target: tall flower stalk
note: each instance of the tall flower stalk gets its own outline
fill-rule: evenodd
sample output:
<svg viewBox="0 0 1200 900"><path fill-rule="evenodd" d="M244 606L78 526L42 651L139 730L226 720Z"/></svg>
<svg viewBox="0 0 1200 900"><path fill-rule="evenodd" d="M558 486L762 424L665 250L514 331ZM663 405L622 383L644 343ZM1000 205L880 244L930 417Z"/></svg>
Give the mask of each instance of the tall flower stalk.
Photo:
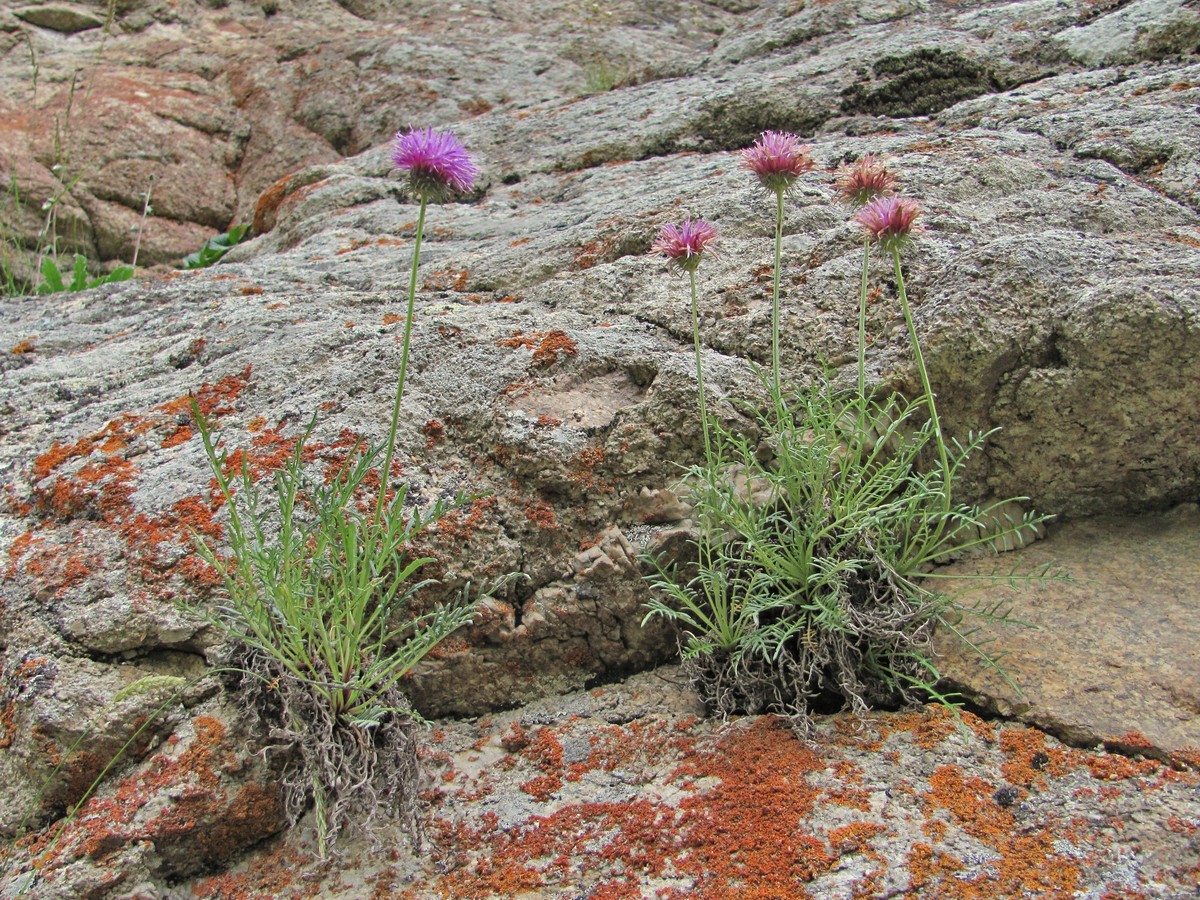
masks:
<svg viewBox="0 0 1200 900"><path fill-rule="evenodd" d="M867 152L852 166L842 169L836 184L836 189L843 199L853 207L858 208L864 206L877 197L887 197L895 194L896 178L877 157ZM857 383L859 396L865 398L866 389L865 368L866 326L866 313L868 290L871 238L869 234L865 238L858 310Z"/></svg>
<svg viewBox="0 0 1200 900"><path fill-rule="evenodd" d="M687 219L680 226L673 223L665 225L652 246L652 250L664 254L673 267L688 274L690 285L690 306L699 400L700 416L704 443L706 464L712 465L713 460L710 421L708 417L701 351L696 271L705 252L716 255L710 248L718 236L715 228L707 221Z"/></svg>
<svg viewBox="0 0 1200 900"><path fill-rule="evenodd" d="M776 196L776 211L771 330L772 385L777 398L780 393L780 278L781 274L784 196L800 176L814 167L809 154L810 146L801 144L797 135L766 130L752 146L742 151L742 166L754 173L762 187Z"/></svg>
<svg viewBox="0 0 1200 900"><path fill-rule="evenodd" d="M405 385L414 317L419 262L427 205L431 199L442 199L451 191L467 192L472 189L478 170L462 145L451 132L436 132L430 128L397 133L393 141L392 160L397 169L409 172L410 186L420 199L420 204L412 260L400 365L376 507L376 519L382 518L389 487L392 461Z"/></svg>
<svg viewBox="0 0 1200 900"><path fill-rule="evenodd" d="M924 393L942 468L945 505L949 510L952 472L947 449L936 406L935 398L906 292L900 256L901 251L912 243L912 236L923 229L915 222L922 212L917 202L907 197L893 196L877 196L856 213L855 220L864 230L870 243L875 242L884 253L891 257L897 282L899 298Z"/></svg>

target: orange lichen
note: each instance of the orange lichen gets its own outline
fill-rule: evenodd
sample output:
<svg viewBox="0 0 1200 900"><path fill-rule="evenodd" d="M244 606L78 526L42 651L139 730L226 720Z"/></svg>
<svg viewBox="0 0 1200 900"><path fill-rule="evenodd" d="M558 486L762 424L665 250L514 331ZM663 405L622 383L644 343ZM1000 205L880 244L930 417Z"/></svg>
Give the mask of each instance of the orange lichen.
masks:
<svg viewBox="0 0 1200 900"><path fill-rule="evenodd" d="M520 348L533 350L531 365L536 368L548 368L557 362L560 354L567 356L575 355L578 350L577 345L565 332L558 330L526 334L519 330L510 337L497 342L497 346L516 349Z"/></svg>
<svg viewBox="0 0 1200 900"><path fill-rule="evenodd" d="M545 530L556 530L558 526L553 509L549 504L541 501L532 501L524 505L524 513L526 518L540 529Z"/></svg>
<svg viewBox="0 0 1200 900"><path fill-rule="evenodd" d="M1081 877L1078 860L1055 851L1056 840L1067 835L1053 820L1036 829L1019 829L1012 813L994 800L994 786L980 778L966 775L958 765L941 765L932 775L923 800L930 808L946 810L954 822L973 838L996 851L999 857L979 873L969 877L962 871L962 864L947 854L926 856L924 867L914 859L910 860L914 887L936 886L935 895L958 900L984 900L1004 896L1035 896L1051 898L1073 898Z"/></svg>
<svg viewBox="0 0 1200 900"><path fill-rule="evenodd" d="M483 523L487 514L496 507L497 502L494 496L474 499L461 508L447 513L438 520L437 533L451 539L462 540L469 539Z"/></svg>
<svg viewBox="0 0 1200 900"><path fill-rule="evenodd" d="M1161 764L1151 759L1142 759L1136 760L1120 755L1108 754L1104 755L1091 755L1086 758L1085 763L1094 778L1106 781L1126 780L1154 774L1161 768Z"/></svg>
<svg viewBox="0 0 1200 900"><path fill-rule="evenodd" d="M424 283L424 289L429 290L450 290L461 292L465 290L469 281L469 273L467 269L454 269L448 268L431 273Z"/></svg>
<svg viewBox="0 0 1200 900"><path fill-rule="evenodd" d="M830 829L828 836L830 848L840 855L865 851L873 838L888 831L887 827L879 823L857 822Z"/></svg>
<svg viewBox="0 0 1200 900"><path fill-rule="evenodd" d="M1021 787L1045 787L1047 776L1062 777L1074 767L1070 754L1061 747L1047 746L1045 734L1032 728L1016 727L1004 730L1000 735L1000 749L1010 757L1001 767L1002 774L1010 784Z"/></svg>
<svg viewBox="0 0 1200 900"><path fill-rule="evenodd" d="M601 447L588 447L573 456L568 460L570 480L582 486L603 489L607 486L597 483L595 472L605 461L607 452Z"/></svg>
<svg viewBox="0 0 1200 900"><path fill-rule="evenodd" d="M19 342L11 348L11 353L17 355L33 353L36 350L35 341L31 339L27 339Z"/></svg>
<svg viewBox="0 0 1200 900"><path fill-rule="evenodd" d="M16 729L15 720L15 700L10 699L0 711L0 749L6 749L12 745Z"/></svg>
<svg viewBox="0 0 1200 900"><path fill-rule="evenodd" d="M422 431L427 435L426 449L430 449L443 440L445 433L445 427L443 423L436 419L429 419L422 427Z"/></svg>
<svg viewBox="0 0 1200 900"><path fill-rule="evenodd" d="M234 411L234 404L244 389L248 386L252 367L248 365L237 375L228 376L211 385L205 382L194 394L189 394L155 407L154 411L169 416L184 414L190 414L193 401L206 418L211 420L228 414Z"/></svg>
<svg viewBox="0 0 1200 900"><path fill-rule="evenodd" d="M280 844L261 855L256 855L245 872L220 874L201 879L192 887L191 896L197 900L254 900L281 896L284 890L294 885L305 863L311 861L311 857L288 850L286 845Z"/></svg>

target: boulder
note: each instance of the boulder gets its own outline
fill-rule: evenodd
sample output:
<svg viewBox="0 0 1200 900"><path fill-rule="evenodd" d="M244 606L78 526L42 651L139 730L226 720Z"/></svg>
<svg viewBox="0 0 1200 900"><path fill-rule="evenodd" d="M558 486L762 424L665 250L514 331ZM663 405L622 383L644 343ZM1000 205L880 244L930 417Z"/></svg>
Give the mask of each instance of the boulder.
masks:
<svg viewBox="0 0 1200 900"><path fill-rule="evenodd" d="M256 235L212 270L163 271L82 293L0 299L0 697L0 766L7 784L5 829L57 813L102 761L69 770L50 807L37 800L39 730L54 724L59 748L96 728L107 761L161 700L153 693L116 699L128 685L160 686L217 657L217 638L182 608L219 602L218 579L193 551L197 535L224 548L229 520L189 412L194 398L259 479L278 467L314 414L313 466L335 467L357 440L384 441L394 394L418 204L390 163L387 139L401 126L453 125L482 168L475 191L429 209L396 464L414 505L467 495L418 548L435 558L426 606L506 572L524 575L484 600L478 620L426 658L403 686L426 716L474 716L601 684L672 658L676 636L644 614L643 550L686 551L688 506L674 493L682 466L701 458L688 286L648 250L663 223L703 215L720 230L719 252L698 270L701 351L714 412L729 427L750 428L736 401L755 393L754 366L768 363L774 202L741 166L738 151L768 127L799 131L818 166L798 183L785 204L782 351L786 376L802 384L826 371L852 384L862 237L832 189L837 166L868 151L885 157L923 208L926 228L902 263L943 421L951 437L996 429L964 477L964 500L1017 498L1064 524L1008 565L1035 566L1057 545L1086 572L1089 544L1122 561L1149 547L1182 561L1190 531L1129 522L1200 497L1200 385L1189 362L1200 357L1199 62L1190 47L1122 56L1080 34L1100 22L1091 3L887 4L756 2L572 4L358 2L354 4L227 3L119 2L113 26L66 35L11 17L0 19L0 174L6 270L30 279L51 212L58 249L112 265L140 243L139 262L167 262L235 221L253 221ZM233 773L175 788L177 807L202 792L197 830L177 839L129 818L102 845L130 885L214 865L281 826L268 774L241 756L233 737L251 728L220 696L173 705L151 739L232 741ZM1183 700L1099 707L1024 637L1011 638L1030 701L1017 701L970 666L947 663L955 684L979 704L1079 740L1174 760L1194 733ZM1102 569L1099 587L1063 610L1052 592L1030 594L1031 610L1071 624L1054 653L1098 671L1078 615L1112 637L1104 658L1130 663L1096 683L1126 697L1158 680L1186 699L1189 646L1170 642L1188 598L1152 617L1141 598L1170 585L1139 571L1134 603L1112 602L1132 563ZM910 393L919 388L888 260L875 258L869 277L870 383ZM79 896L107 892L84 837L61 862ZM166 762L139 744L117 779L148 786ZM1171 650L1158 669L1135 667L1121 641L1131 632ZM204 837L220 820L245 823L232 837Z"/></svg>

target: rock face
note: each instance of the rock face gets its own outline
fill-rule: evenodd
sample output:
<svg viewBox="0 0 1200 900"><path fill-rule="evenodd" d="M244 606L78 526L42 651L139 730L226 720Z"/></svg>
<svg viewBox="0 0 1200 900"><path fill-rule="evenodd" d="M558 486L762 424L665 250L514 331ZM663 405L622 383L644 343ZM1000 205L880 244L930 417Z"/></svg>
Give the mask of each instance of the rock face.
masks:
<svg viewBox="0 0 1200 900"><path fill-rule="evenodd" d="M831 189L836 166L867 151L886 156L925 210L928 229L906 258L906 279L948 432L999 428L966 478L974 498L1020 496L1067 521L1159 511L1200 498L1200 112L1200 67L1190 6L1139 2L1111 10L1093 3L891 4L760 2L468 2L432 5L385 0L314 4L230 3L125 3L62 4L79 15L0 11L0 176L20 189L5 193L3 246L17 272L51 213L62 250L127 261L140 231L142 263L176 259L234 220L254 222L257 235L213 271L169 272L80 294L0 300L0 604L0 831L56 813L170 693L121 695L130 684L160 688L200 671L216 639L175 604L213 597L213 579L192 551L194 533L220 540L227 520L188 412L193 396L259 475L276 467L316 411L315 458L334 464L358 438L383 440L394 390L417 205L390 166L385 140L401 125L452 124L483 169L475 194L430 209L398 456L411 495L423 504L461 491L476 496L428 538L442 584L428 603L482 578L516 571L528 576L486 603L478 623L425 661L405 688L425 715L477 715L652 666L672 656L675 638L644 615L639 552L687 512L664 493L699 452L687 287L646 251L663 222L703 215L721 230L720 255L700 268L703 359L718 415L731 425L769 350L772 201L755 186L735 153L767 128L795 130L810 140L818 169L799 182L785 209L784 366L800 382L827 366L852 379L861 239ZM887 265L872 269L870 379L906 391L917 385ZM119 764L119 778L142 778L156 766L150 742L210 719L238 731L212 680L178 697L148 743ZM1124 735L1113 712L1047 693L1035 682L1032 721L1067 737ZM40 726L62 751L87 726L101 729L95 757L59 773L53 799L33 800L48 775ZM160 851L129 869L165 880L225 861L229 845L199 838L187 862ZM1195 709L1177 728L1136 720L1158 756L1178 755L1195 733ZM1130 608L1145 642L1188 616L1193 594L1180 590L1154 620ZM1083 584L1076 609L1105 602L1109 633L1130 632L1118 609ZM1010 702L978 676L954 670L968 691ZM129 828L128 843L173 841L172 831ZM1195 531L1179 518L1163 540L1187 546ZM238 791L208 784L209 794L233 805ZM256 837L278 828L278 815L264 815ZM1076 628L1061 652L1080 653Z"/></svg>
<svg viewBox="0 0 1200 900"><path fill-rule="evenodd" d="M386 141L400 126L455 122L500 107L516 108L628 82L691 72L733 16L718 4L657 3L651 12L630 1L592 6L573 0L539 4L535 17L519 2L466 3L446 10L404 0L347 3L264 0L91 3L33 4L0 13L0 174L3 178L6 240L30 252L48 243L43 227L51 221L61 250L102 262L130 261L140 232L140 263L174 262L235 221L249 222L260 192L278 178L308 164L330 162ZM18 252L12 264L24 278L37 254ZM152 212L142 224L148 193Z"/></svg>
<svg viewBox="0 0 1200 900"><path fill-rule="evenodd" d="M1004 652L1003 666L1020 693L994 673L982 674L961 647L948 642L942 675L967 686L971 700L994 711L1036 725L1073 744L1136 747L1143 752L1153 750L1162 758L1200 748L1200 645L1196 614L1200 593L1200 509L1189 503L1168 515L1118 519L1103 517L1065 524L1050 539L1013 554L1030 569L1049 564L1071 574L1072 583L1050 582L1014 592L991 588L988 600L1008 599L1015 617L1033 628L988 628L978 636ZM952 571L971 572L970 564L959 564Z"/></svg>

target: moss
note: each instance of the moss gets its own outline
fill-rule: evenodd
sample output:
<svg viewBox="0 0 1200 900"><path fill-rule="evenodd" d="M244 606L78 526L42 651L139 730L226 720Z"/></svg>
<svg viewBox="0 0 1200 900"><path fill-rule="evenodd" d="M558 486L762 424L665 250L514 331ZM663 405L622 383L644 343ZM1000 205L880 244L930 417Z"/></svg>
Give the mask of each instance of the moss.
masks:
<svg viewBox="0 0 1200 900"><path fill-rule="evenodd" d="M847 114L863 113L897 118L930 115L961 101L1003 89L1003 83L993 72L956 52L923 48L907 54L883 57L872 68L877 83L853 85L842 92L842 111Z"/></svg>
<svg viewBox="0 0 1200 900"><path fill-rule="evenodd" d="M1158 27L1147 29L1139 36L1137 43L1138 55L1148 60L1161 60L1180 57L1190 54L1200 53L1200 20L1193 19L1164 23Z"/></svg>
<svg viewBox="0 0 1200 900"><path fill-rule="evenodd" d="M690 125L688 130L698 141L698 149L705 152L737 150L751 144L766 130L786 131L802 135L813 134L829 116L827 111L808 106L794 92L781 96L765 93L758 96L739 95L716 98L703 106L699 115Z"/></svg>

